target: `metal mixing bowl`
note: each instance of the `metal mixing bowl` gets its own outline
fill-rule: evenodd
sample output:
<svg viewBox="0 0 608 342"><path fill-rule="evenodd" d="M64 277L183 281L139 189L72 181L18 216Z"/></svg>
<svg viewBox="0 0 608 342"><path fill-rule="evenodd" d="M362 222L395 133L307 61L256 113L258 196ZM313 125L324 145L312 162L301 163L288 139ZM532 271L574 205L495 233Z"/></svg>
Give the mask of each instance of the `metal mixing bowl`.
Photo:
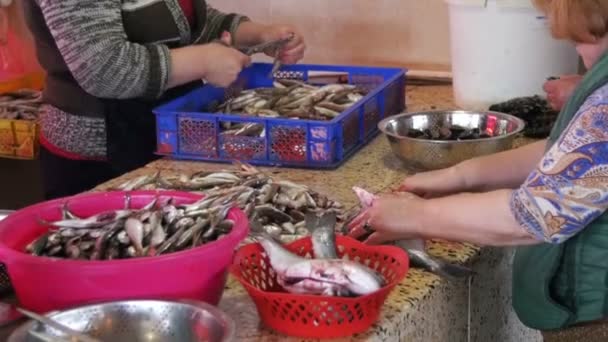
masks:
<svg viewBox="0 0 608 342"><path fill-rule="evenodd" d="M518 134L522 132L525 126L525 122L517 117L503 113L488 111L484 112L462 111L431 111L400 114L386 118L379 123L379 128L387 137L394 154L404 162L407 167L423 170L430 170L448 167L468 159L511 149L513 141ZM410 130L436 129L454 126L469 129L477 129L490 135L492 137L467 140L433 140L418 138L412 138L407 136Z"/></svg>
<svg viewBox="0 0 608 342"><path fill-rule="evenodd" d="M233 341L235 330L234 322L225 314L218 309L206 303L190 301L173 302L149 300L133 300L98 304L46 314L47 316L77 331L83 332L103 341L120 342L163 342L167 341L178 342L218 342ZM31 329L55 336L66 337L57 331L35 322L29 322L19 327L7 341L12 342L35 342L39 341L27 332Z"/></svg>

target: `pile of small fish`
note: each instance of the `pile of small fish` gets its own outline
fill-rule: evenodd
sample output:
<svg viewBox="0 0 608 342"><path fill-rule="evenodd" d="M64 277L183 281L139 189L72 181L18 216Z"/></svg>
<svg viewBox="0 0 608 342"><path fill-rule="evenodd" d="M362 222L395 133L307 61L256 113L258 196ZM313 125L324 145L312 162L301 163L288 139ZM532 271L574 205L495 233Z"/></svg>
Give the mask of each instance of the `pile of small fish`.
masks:
<svg viewBox="0 0 608 342"><path fill-rule="evenodd" d="M52 227L50 231L34 241L26 247L26 251L34 255L61 258L92 260L109 260L159 255L193 248L218 239L231 231L234 222L226 218L228 211L234 204L215 198L204 198L190 205L174 205L172 198L160 206L157 198L141 209L132 209L130 196L126 195L124 209L104 212L85 218L78 217L69 210L67 202L63 205L61 221L41 222Z"/></svg>
<svg viewBox="0 0 608 342"><path fill-rule="evenodd" d="M38 116L38 112L42 102L42 96L39 91L27 89L23 89L17 91L0 94L0 119L23 120L36 120Z"/></svg>
<svg viewBox="0 0 608 342"><path fill-rule="evenodd" d="M316 86L295 80L278 80L274 82L274 87L250 89L243 91L221 104L217 105L210 105L209 112L247 115L266 118L283 118L313 120L326 121L331 120L363 98L367 92L359 87L348 84L332 84L321 86ZM222 123L224 135L251 136L263 136L263 125L256 123Z"/></svg>
<svg viewBox="0 0 608 342"><path fill-rule="evenodd" d="M158 189L188 191L203 194L209 198L215 198L233 202L246 213L250 220L258 222L267 233L285 243L292 242L309 234L305 224L305 215L310 212L321 214L329 212L336 214L339 221L335 229L341 229L348 215L340 203L329 199L325 196L312 190L307 186L283 180L278 180L249 165L239 164L241 169L234 171L203 172L190 175L162 176L159 171L153 175L144 175L119 185L116 189L124 191ZM246 242L252 242L249 238Z"/></svg>
<svg viewBox="0 0 608 342"><path fill-rule="evenodd" d="M312 240L314 259L308 259L294 254L287 250L266 233L257 228L256 238L264 249L269 259L271 265L277 276L277 281L287 292L299 294L348 297L360 296L372 293L380 289L386 283L381 274L364 265L354 261L339 259L337 253L334 228L336 221L335 215L331 213L325 213L320 218L313 214L307 214L306 225L312 232Z"/></svg>

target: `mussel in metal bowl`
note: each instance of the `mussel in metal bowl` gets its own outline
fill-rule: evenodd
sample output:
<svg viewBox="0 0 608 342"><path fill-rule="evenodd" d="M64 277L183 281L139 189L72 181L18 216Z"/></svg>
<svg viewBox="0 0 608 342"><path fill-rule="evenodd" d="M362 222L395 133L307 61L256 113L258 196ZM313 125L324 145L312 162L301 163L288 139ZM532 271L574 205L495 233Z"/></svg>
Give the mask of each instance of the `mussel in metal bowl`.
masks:
<svg viewBox="0 0 608 342"><path fill-rule="evenodd" d="M429 111L400 114L386 118L379 123L379 128L387 137L393 152L408 168L420 170L431 170L449 167L471 158L487 155L511 149L514 139L525 129L525 122L517 117L503 113L488 111L484 112L464 111Z"/></svg>

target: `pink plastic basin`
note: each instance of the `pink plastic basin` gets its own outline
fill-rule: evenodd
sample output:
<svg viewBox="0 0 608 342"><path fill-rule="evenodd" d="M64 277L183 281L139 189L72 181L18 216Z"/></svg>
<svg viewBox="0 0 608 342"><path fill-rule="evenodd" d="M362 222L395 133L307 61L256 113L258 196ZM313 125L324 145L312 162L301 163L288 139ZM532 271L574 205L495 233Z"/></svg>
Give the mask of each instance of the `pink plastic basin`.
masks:
<svg viewBox="0 0 608 342"><path fill-rule="evenodd" d="M101 261L72 260L32 256L24 252L27 245L48 230L47 226L39 224L38 217L47 220L56 220L61 218L61 207L66 199L58 199L27 207L10 215L0 222L0 261L6 265L13 286L20 303L23 307L40 313L93 303L133 299L188 299L201 300L216 306L222 295L235 248L247 236L249 228L247 217L241 210L235 208L228 212L228 218L236 222L231 232L221 239L193 249L160 256L121 260ZM104 211L123 208L125 192L107 192L80 195L69 198L69 207L77 216L89 216ZM182 192L160 191L130 191L132 208L141 208L156 196L161 200L172 197L177 204L193 203L202 196Z"/></svg>

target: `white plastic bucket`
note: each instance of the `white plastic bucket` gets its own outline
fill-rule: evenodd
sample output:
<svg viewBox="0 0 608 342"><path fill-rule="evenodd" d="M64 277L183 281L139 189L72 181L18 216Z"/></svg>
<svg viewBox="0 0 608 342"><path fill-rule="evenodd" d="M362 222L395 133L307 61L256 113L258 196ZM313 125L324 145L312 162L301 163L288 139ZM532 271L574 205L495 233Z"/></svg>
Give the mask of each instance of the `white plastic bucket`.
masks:
<svg viewBox="0 0 608 342"><path fill-rule="evenodd" d="M447 0L449 8L452 70L455 102L461 108L471 110L485 110L492 104L521 96L543 95L542 86L548 76L577 73L578 67L578 56L572 43L556 40L551 36L548 20L532 4L530 0Z"/></svg>

